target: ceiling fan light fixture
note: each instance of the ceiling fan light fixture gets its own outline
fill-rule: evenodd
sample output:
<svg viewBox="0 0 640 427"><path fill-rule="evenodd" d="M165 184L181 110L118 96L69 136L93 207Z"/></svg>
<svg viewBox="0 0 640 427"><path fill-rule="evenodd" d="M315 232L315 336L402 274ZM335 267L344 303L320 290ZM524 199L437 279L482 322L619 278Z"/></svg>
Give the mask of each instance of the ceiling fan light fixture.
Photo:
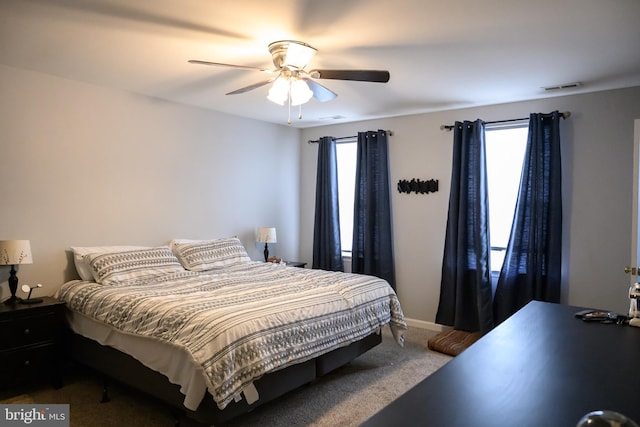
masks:
<svg viewBox="0 0 640 427"><path fill-rule="evenodd" d="M300 42L290 41L288 47L284 64L292 66L300 69L304 68L313 57L317 50L310 46Z"/></svg>
<svg viewBox="0 0 640 427"><path fill-rule="evenodd" d="M295 106L301 105L309 101L313 96L313 92L305 81L298 78L279 76L274 82L268 93L267 99L279 105L284 106L286 101L290 99L290 105Z"/></svg>
<svg viewBox="0 0 640 427"><path fill-rule="evenodd" d="M304 80L296 79L291 82L290 92L291 100L291 106L297 106L305 103L309 101L313 95L313 90L312 92L307 83Z"/></svg>
<svg viewBox="0 0 640 427"><path fill-rule="evenodd" d="M267 99L279 105L283 106L289 95L289 82L287 78L282 77L278 77L274 82L268 93Z"/></svg>

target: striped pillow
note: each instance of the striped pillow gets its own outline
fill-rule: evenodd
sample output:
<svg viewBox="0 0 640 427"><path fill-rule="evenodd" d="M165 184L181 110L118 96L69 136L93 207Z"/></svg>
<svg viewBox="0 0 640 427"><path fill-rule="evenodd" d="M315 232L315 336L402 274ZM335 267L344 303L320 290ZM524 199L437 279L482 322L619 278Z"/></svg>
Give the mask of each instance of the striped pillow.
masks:
<svg viewBox="0 0 640 427"><path fill-rule="evenodd" d="M169 247L157 247L145 249L99 254L88 254L84 256L85 260L92 268L95 281L104 285L120 284L130 281L148 278L159 275L184 271L184 269Z"/></svg>
<svg viewBox="0 0 640 427"><path fill-rule="evenodd" d="M213 269L226 267L250 261L247 251L237 237L232 237L220 239L194 242L180 243L174 242L172 245L174 252L185 269L193 271L205 271Z"/></svg>
<svg viewBox="0 0 640 427"><path fill-rule="evenodd" d="M84 260L84 256L88 254L92 254L128 251L142 249L149 249L152 247L146 246L139 246L119 245L117 246L103 246L81 247L76 246L71 248L74 256L74 263L78 274L82 280L89 281L94 280L93 271L90 265Z"/></svg>

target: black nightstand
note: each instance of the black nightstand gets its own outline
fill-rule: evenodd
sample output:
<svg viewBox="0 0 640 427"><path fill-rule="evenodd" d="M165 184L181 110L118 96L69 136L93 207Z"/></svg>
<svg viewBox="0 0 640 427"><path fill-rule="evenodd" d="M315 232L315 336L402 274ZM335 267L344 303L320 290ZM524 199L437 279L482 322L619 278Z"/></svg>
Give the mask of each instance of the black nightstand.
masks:
<svg viewBox="0 0 640 427"><path fill-rule="evenodd" d="M292 261L288 261L284 260L286 266L304 268L307 263L306 262Z"/></svg>
<svg viewBox="0 0 640 427"><path fill-rule="evenodd" d="M0 341L0 389L17 386L42 379L49 379L56 388L61 387L61 342L64 329L64 309L65 303L51 297L44 297L43 302L35 304L9 304L0 303L0 330L2 334Z"/></svg>

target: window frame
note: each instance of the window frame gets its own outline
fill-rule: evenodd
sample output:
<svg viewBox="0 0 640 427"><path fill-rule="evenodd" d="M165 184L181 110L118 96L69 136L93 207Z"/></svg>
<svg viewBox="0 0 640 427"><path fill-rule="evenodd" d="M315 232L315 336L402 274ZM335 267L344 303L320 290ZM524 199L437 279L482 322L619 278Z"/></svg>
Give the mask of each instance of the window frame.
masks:
<svg viewBox="0 0 640 427"><path fill-rule="evenodd" d="M520 164L520 172L517 179L517 187L513 201L513 210L511 214L511 224L508 226L510 231L513 226L513 220L515 212L524 162L528 139L529 119L520 119L507 122L489 123L485 124L485 147L487 147L489 142L488 133L490 132L503 131L515 129L524 129L524 139L522 149L522 160ZM492 273L499 273L504 262L504 254L506 254L507 247L499 246L491 243L492 232L491 234L491 187L488 179L489 215L490 219L489 226L490 245L489 249L491 255L495 252L502 252L502 262L498 267L490 261L490 268ZM489 179L490 174L489 165L487 165L487 175ZM487 152L487 161L489 156ZM506 244L508 246L508 237Z"/></svg>
<svg viewBox="0 0 640 427"><path fill-rule="evenodd" d="M354 155L353 174L353 181L351 185L353 189L351 202L349 204L351 208L351 215L349 216L351 224L350 229L353 230L353 207L355 195L355 177L357 165L357 137L345 138L335 142L336 146L337 171L338 187L338 191L339 207L340 205L339 213L341 244L341 256L344 258L351 258L352 254L352 250L345 250L343 244L346 234L342 232L343 230L343 224L347 223L342 221L344 218L340 214L343 210L343 204L344 192L340 190L341 186L340 159L340 145L352 145L355 151ZM352 233L347 237L352 243ZM342 173L344 179L344 172L343 174Z"/></svg>

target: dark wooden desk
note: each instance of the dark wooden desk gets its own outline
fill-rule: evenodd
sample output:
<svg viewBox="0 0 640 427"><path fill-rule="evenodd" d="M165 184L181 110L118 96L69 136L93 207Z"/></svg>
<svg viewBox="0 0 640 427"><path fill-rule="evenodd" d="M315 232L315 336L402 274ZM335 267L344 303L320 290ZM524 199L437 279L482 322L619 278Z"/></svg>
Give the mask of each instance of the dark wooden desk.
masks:
<svg viewBox="0 0 640 427"><path fill-rule="evenodd" d="M612 324L586 323L573 316L581 308L549 303L531 302L469 348L364 423L365 427L400 425L404 426L491 427L499 426L538 427L574 427L583 415L591 411L607 409L619 412L640 423L640 328Z"/></svg>

